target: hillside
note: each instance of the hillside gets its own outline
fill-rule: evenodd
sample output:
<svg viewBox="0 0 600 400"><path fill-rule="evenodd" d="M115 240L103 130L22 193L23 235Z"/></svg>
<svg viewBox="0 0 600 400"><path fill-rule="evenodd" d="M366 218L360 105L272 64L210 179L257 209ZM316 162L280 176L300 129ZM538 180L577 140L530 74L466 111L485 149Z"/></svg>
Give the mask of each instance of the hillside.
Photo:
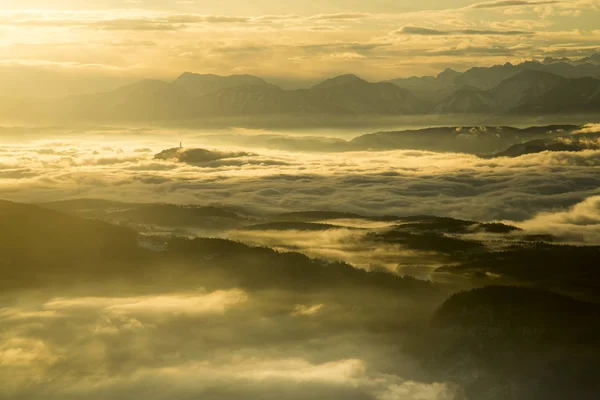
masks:
<svg viewBox="0 0 600 400"><path fill-rule="evenodd" d="M540 400L572 398L592 400L600 388L598 382L594 377L598 367L600 326L598 322L600 314L598 305L579 301L547 291L518 287L491 286L453 295L437 310L433 319L430 340L431 346L431 368L441 377L460 384L464 387L466 399L497 400L517 399Z"/></svg>
<svg viewBox="0 0 600 400"><path fill-rule="evenodd" d="M501 152L492 155L492 157L518 157L522 155L529 154L538 153L546 151L555 152L576 152L586 150L596 150L600 149L600 134L579 134L570 136L542 139L537 139L520 144L516 144Z"/></svg>
<svg viewBox="0 0 600 400"><path fill-rule="evenodd" d="M335 146L347 150L364 150L369 149L378 150L408 149L447 152L462 152L476 154L489 154L504 151L510 146L532 140L564 135L581 128L576 126L563 125L533 127L522 129L513 127L501 126L461 127L442 127L413 130L386 132L381 132L359 136L343 146L339 145Z"/></svg>
<svg viewBox="0 0 600 400"><path fill-rule="evenodd" d="M596 112L600 109L600 80L589 77L584 78L572 79L563 82L547 91L510 110L511 114L532 114L541 115L546 114L565 113Z"/></svg>
<svg viewBox="0 0 600 400"><path fill-rule="evenodd" d="M137 233L131 230L99 221L83 219L40 207L4 201L0 201L0 251L2 255L0 262L3 267L3 277L0 287L7 288L36 285L58 280L84 278L92 279L96 275L107 277L119 270L120 264L142 259L144 255L137 245Z"/></svg>

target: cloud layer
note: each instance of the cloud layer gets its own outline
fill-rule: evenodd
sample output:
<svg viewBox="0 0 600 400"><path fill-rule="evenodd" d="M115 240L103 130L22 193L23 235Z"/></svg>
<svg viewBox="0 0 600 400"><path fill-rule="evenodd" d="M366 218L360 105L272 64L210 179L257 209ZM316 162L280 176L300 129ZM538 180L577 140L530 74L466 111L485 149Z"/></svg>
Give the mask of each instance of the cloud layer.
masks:
<svg viewBox="0 0 600 400"><path fill-rule="evenodd" d="M4 198L20 201L49 201L70 198L104 198L133 202L161 202L203 204L217 203L234 205L262 212L281 212L299 210L339 210L368 214L390 214L405 215L430 214L478 220L527 220L544 211L568 208L600 192L600 150L588 150L576 153L564 152L546 152L513 158L481 159L472 155L418 151L397 151L311 154L261 150L255 154L241 153L239 148L220 148L215 151L237 153L238 157L191 165L172 160L154 159L154 154L170 146L162 134L140 141L124 138L128 132L123 132L118 140L103 141L100 134L97 141L73 139L22 142L0 148L0 190ZM201 139L190 138L186 143L191 147L207 148Z"/></svg>

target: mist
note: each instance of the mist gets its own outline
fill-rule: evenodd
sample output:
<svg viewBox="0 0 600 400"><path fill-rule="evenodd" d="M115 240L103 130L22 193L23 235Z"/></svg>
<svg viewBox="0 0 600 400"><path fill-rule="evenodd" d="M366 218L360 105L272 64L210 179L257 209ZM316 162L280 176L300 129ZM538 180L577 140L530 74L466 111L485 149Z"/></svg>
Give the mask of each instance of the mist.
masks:
<svg viewBox="0 0 600 400"><path fill-rule="evenodd" d="M270 400L595 400L600 398L600 270L600 38L598 1L483 1L479 0L368 2L333 0L323 2L239 1L4 0L0 14L0 400Z"/></svg>

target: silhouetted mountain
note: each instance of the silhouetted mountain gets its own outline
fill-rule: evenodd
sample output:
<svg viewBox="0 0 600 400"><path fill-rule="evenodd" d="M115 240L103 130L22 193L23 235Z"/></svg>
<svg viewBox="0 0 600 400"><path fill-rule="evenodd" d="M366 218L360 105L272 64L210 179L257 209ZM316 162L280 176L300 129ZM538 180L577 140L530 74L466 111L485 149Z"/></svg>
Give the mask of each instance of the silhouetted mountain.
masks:
<svg viewBox="0 0 600 400"><path fill-rule="evenodd" d="M172 83L156 80L145 80L108 92L67 98L60 101L8 100L0 101L0 114L11 119L31 119L55 122L70 121L105 122L188 122L214 117L297 116L354 116L374 115L396 116L430 114L501 114L509 110L516 114L537 114L541 116L558 112L586 114L598 111L598 94L593 91L600 86L600 63L595 62L600 56L594 55L582 60L548 59L543 62L529 61L514 65L510 63L488 67L474 67L462 73L447 68L436 77L414 77L374 83L350 74L328 79L308 89L285 90L253 75L218 76L184 73Z"/></svg>
<svg viewBox="0 0 600 400"><path fill-rule="evenodd" d="M588 62L593 64L600 65L600 53L596 53L588 57L581 59L582 62Z"/></svg>
<svg viewBox="0 0 600 400"><path fill-rule="evenodd" d="M348 75L330 79L309 89L285 90L252 76L219 77L186 73L172 83L154 80L141 81L118 89L112 92L70 98L52 105L50 115L57 117L87 120L140 120L155 121L159 120L174 121L216 116L238 116L299 114L380 115L398 115L413 114L427 111L426 104L413 94L390 83L370 83L352 75Z"/></svg>
<svg viewBox="0 0 600 400"><path fill-rule="evenodd" d="M240 75L222 76L211 74L200 74L185 72L174 81L173 85L186 91L192 96L201 96L206 94L218 92L224 89L243 86L268 86L269 84L262 79L258 77L250 75Z"/></svg>
<svg viewBox="0 0 600 400"><path fill-rule="evenodd" d="M411 114L425 111L425 104L409 91L388 82L370 83L354 75L343 75L325 81L311 88L310 93L318 98L323 98L334 104L355 114Z"/></svg>
<svg viewBox="0 0 600 400"><path fill-rule="evenodd" d="M517 113L529 113L541 115L562 112L587 113L599 110L600 103L596 91L600 84L600 80L593 78L570 79L551 73L538 70L528 69L520 72L504 80L494 88L485 91L472 87L466 87L456 90L446 98L435 105L434 109L435 113L446 114L466 113L475 114L493 114L502 113L507 111Z"/></svg>
<svg viewBox="0 0 600 400"><path fill-rule="evenodd" d="M456 87L454 81L461 73L448 68L442 72L436 77L429 76L401 78L391 80L392 83L400 87L410 91L422 99L437 102L452 92Z"/></svg>
<svg viewBox="0 0 600 400"><path fill-rule="evenodd" d="M503 81L517 74L518 72L516 67L512 63L507 63L503 65L497 65L489 67L473 67L454 79L454 84L461 86L469 86L477 88L481 90L489 90L501 83Z"/></svg>
<svg viewBox="0 0 600 400"><path fill-rule="evenodd" d="M436 79L441 82L448 84L453 84L455 79L459 76L461 75L461 73L457 71L450 68L446 68L446 69L437 75Z"/></svg>
<svg viewBox="0 0 600 400"><path fill-rule="evenodd" d="M585 77L600 78L600 64L591 61L598 59L600 55L596 55L577 62L567 59L556 59L548 58L542 63L535 61L526 61L517 65L509 63L487 67L473 67L462 73L447 69L436 77L416 77L396 79L390 81L398 86L406 89L423 98L435 102L434 111L441 113L483 113L496 112L514 107L525 101L550 89L560 82L559 78L567 78L571 79ZM490 104L489 95L494 99Z"/></svg>
<svg viewBox="0 0 600 400"><path fill-rule="evenodd" d="M327 97L319 96L307 89L287 91L273 85L259 85L227 88L219 92L200 97L196 99L198 109L200 114L209 115L265 115L305 113L314 114L351 114L353 111L331 101Z"/></svg>
<svg viewBox="0 0 600 400"><path fill-rule="evenodd" d="M520 64L514 65L510 63L488 67L476 67L468 70L454 80L455 84L461 86L472 86L484 90L489 90L497 86L504 81L524 71L539 71L553 74L568 78L595 77L600 77L600 65L587 63L576 65L564 62L553 63L549 64L543 64L536 61L527 61Z"/></svg>
<svg viewBox="0 0 600 400"><path fill-rule="evenodd" d="M166 82L158 80L145 80L122 87L112 92L100 93L92 95L66 98L64 102L52 105L54 109L62 116L72 118L110 121L111 119L126 120L169 120L187 118L193 111L193 104L189 95L186 91Z"/></svg>
<svg viewBox="0 0 600 400"><path fill-rule="evenodd" d="M567 79L557 75L541 71L531 70L525 70L510 78L504 81L487 93L493 98L494 104L494 111L510 109L536 98L565 83Z"/></svg>
<svg viewBox="0 0 600 400"><path fill-rule="evenodd" d="M470 114L484 114L492 112L494 109L495 100L493 96L487 92L482 91L476 88L466 87L467 88L458 89L443 100L435 105L434 112L442 114L453 114L457 113Z"/></svg>
<svg viewBox="0 0 600 400"><path fill-rule="evenodd" d="M583 113L598 112L600 109L600 79L588 78L569 79L538 96L533 98L510 110L509 112L515 114L533 114L537 115L563 113Z"/></svg>
<svg viewBox="0 0 600 400"><path fill-rule="evenodd" d="M544 64L550 64L562 62L571 63L573 62L568 58L564 57L560 58L546 57L543 61Z"/></svg>

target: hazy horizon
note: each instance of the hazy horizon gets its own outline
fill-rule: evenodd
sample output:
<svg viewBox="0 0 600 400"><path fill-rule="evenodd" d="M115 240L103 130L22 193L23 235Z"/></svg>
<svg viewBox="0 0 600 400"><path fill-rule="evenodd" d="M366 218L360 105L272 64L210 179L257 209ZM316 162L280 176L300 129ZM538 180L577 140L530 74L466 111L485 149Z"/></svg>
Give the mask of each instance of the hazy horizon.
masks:
<svg viewBox="0 0 600 400"><path fill-rule="evenodd" d="M172 80L185 71L226 75L241 73L258 75L276 83L288 82L289 87L303 86L329 76L352 73L377 81L409 76L435 75L445 68L464 70L474 66L485 66L549 57L582 57L593 54L598 48L598 31L595 24L599 11L598 2L593 0L561 1L423 1L418 3L403 1L378 1L367 4L348 0L331 1L324 4L310 1L288 2L268 1L250 5L238 0L225 0L216 5L192 1L176 2L152 1L103 1L83 2L52 0L3 1L0 13L2 72L21 80L39 74L67 82L80 75L78 86L85 85L91 91L100 86L111 87L145 77Z"/></svg>

